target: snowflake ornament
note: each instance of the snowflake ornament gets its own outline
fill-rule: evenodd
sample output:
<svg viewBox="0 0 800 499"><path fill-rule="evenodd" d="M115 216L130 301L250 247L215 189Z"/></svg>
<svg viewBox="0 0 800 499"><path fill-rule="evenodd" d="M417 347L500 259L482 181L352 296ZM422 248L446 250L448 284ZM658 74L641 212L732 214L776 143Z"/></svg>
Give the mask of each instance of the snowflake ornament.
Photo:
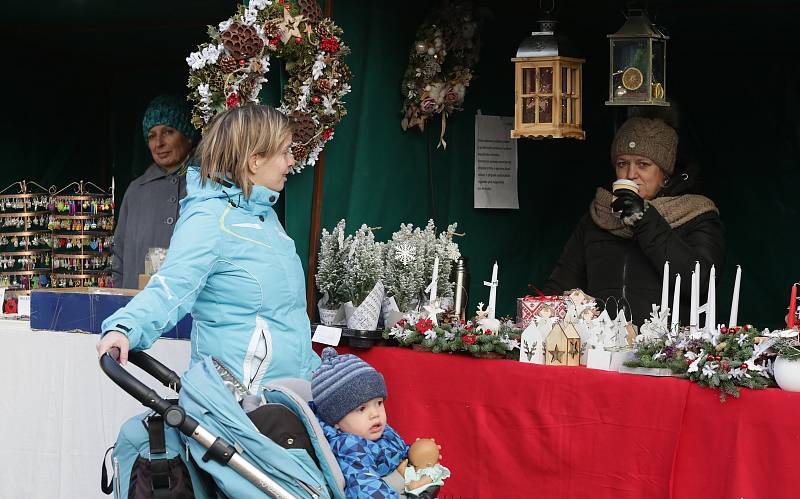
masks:
<svg viewBox="0 0 800 499"><path fill-rule="evenodd" d="M395 259L406 265L410 263L415 260L416 254L416 247L408 243L404 243L399 245L395 254Z"/></svg>

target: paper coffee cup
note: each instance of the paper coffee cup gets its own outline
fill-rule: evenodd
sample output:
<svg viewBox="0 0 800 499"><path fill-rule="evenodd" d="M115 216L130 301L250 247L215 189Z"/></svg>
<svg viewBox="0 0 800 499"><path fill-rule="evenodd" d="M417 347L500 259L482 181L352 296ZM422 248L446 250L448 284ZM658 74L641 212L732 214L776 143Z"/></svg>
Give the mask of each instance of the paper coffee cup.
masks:
<svg viewBox="0 0 800 499"><path fill-rule="evenodd" d="M612 185L612 203L618 198L617 193L627 190L633 192L638 195L639 190L638 186L634 181L626 179L620 179L615 181Z"/></svg>

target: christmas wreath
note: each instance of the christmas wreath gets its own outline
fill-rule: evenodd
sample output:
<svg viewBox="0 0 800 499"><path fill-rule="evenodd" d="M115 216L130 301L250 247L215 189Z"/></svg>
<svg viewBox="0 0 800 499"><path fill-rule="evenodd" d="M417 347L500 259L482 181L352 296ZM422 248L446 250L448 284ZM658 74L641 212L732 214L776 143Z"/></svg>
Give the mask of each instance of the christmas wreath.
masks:
<svg viewBox="0 0 800 499"><path fill-rule="evenodd" d="M442 125L439 145L446 147L444 139L447 115L461 109L466 91L473 77L474 67L478 61L480 48L478 18L471 4L467 2L455 2L449 5L446 1L444 6L430 15L417 31L415 42L410 52L409 63L404 76L401 91L404 101L401 125L404 130L415 127L424 130L426 120L436 114L442 114Z"/></svg>
<svg viewBox="0 0 800 499"><path fill-rule="evenodd" d="M202 130L216 114L224 110L259 101L259 95L273 56L285 60L288 77L279 109L295 123L292 150L295 160L295 172L315 164L326 142L332 139L335 125L346 115L343 98L350 90L350 68L341 60L350 50L341 40L342 30L328 18L322 18L317 0L300 0L296 3L285 0L250 0L248 7L240 6L235 15L208 30L211 42L200 45L186 60L191 69L188 81L189 99L194 101L192 123Z"/></svg>

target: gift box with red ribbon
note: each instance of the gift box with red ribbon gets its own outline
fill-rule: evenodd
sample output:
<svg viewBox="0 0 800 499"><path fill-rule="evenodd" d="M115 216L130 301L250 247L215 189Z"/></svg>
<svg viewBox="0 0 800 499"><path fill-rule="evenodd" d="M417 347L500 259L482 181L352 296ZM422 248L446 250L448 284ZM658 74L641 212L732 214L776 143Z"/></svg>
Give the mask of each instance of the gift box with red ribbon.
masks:
<svg viewBox="0 0 800 499"><path fill-rule="evenodd" d="M566 304L566 298L562 296L548 295L533 296L529 295L517 299L516 316L516 322L518 327L522 329L526 328L536 315L546 317L558 317L562 319L566 316L567 309Z"/></svg>

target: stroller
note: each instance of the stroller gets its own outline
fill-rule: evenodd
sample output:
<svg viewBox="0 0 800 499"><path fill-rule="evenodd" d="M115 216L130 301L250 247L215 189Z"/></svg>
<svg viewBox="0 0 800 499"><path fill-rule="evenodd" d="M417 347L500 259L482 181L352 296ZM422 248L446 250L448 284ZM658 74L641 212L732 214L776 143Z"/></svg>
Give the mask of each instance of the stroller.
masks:
<svg viewBox="0 0 800 499"><path fill-rule="evenodd" d="M163 421L166 437L158 443L165 456L180 456L188 469L178 480L166 476L166 464L161 470L161 481L190 481L188 494L180 497L211 498L252 498L268 496L281 499L300 497L340 499L344 497L344 479L319 425L307 402L310 398L310 384L300 379L278 380L263 387L263 396L249 395L242 385L217 361L209 357L191 367L182 378L144 352L129 352L129 361L180 394L180 402L163 398L129 373L108 353L100 358L101 369L120 387L154 412L156 423ZM120 431L119 447L126 427L145 435L142 429L143 415L129 420ZM119 489L129 486L115 473L116 497L127 497L128 493ZM146 497L172 497L153 487ZM134 451L128 454L153 456L152 432L149 452L141 453ZM111 487L106 485L104 464L103 490L109 494ZM276 415L292 424L276 423ZM178 432L183 435L184 449L178 438ZM287 434L287 427L296 430Z"/></svg>

